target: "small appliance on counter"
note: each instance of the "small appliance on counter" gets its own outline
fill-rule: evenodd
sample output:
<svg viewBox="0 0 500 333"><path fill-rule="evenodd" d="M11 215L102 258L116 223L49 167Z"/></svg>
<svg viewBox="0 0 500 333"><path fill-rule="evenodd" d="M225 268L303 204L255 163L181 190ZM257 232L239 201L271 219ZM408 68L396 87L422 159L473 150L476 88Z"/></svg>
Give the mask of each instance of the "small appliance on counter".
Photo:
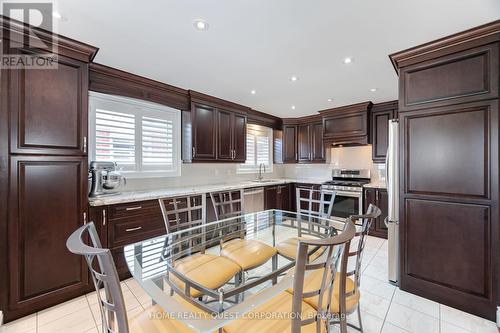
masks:
<svg viewBox="0 0 500 333"><path fill-rule="evenodd" d="M117 164L114 162L105 162L91 161L89 169L89 197L97 197L107 195L119 194L119 188L126 184L126 179L117 168Z"/></svg>

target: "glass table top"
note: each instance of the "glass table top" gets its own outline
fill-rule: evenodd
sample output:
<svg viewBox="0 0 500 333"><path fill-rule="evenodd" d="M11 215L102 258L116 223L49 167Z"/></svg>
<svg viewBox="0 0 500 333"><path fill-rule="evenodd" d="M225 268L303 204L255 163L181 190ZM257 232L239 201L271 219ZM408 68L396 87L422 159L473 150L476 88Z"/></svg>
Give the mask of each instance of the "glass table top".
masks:
<svg viewBox="0 0 500 333"><path fill-rule="evenodd" d="M304 237L325 238L341 232L345 223L324 218L278 210L267 210L194 226L186 223L186 228L179 227L175 232L126 246L124 252L127 265L133 277L157 304L163 308L170 318L175 318L197 332L212 332L291 287L293 282L293 275L286 272L293 272L294 260L279 254L275 255L262 265L240 274L240 278L234 278L221 287L214 289L207 288L192 280L179 268L186 259L205 254L219 256L222 246L237 239L255 240L273 247L292 237ZM314 248L309 253L319 251L316 261L321 259L321 248ZM211 267L210 272L217 271L220 267ZM208 313L200 317L199 313Z"/></svg>

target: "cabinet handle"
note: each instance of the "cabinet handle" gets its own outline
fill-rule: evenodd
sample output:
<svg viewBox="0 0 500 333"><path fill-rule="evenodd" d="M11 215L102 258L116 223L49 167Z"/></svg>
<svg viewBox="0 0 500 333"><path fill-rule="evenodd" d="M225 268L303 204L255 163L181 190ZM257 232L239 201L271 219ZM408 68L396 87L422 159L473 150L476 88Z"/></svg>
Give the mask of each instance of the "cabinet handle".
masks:
<svg viewBox="0 0 500 333"><path fill-rule="evenodd" d="M102 211L102 219L103 223L102 223L104 227L106 224L106 211L104 208Z"/></svg>
<svg viewBox="0 0 500 333"><path fill-rule="evenodd" d="M140 227L130 228L125 230L126 232L130 232L137 231L142 229L142 226L138 226Z"/></svg>
<svg viewBox="0 0 500 333"><path fill-rule="evenodd" d="M142 209L142 206L137 206L135 207L128 207L127 206L126 211L132 211Z"/></svg>
<svg viewBox="0 0 500 333"><path fill-rule="evenodd" d="M87 153L87 137L85 137L87 136L83 137L83 152L86 153Z"/></svg>
<svg viewBox="0 0 500 333"><path fill-rule="evenodd" d="M192 156L194 159L196 152L196 151L195 147L192 147Z"/></svg>
<svg viewBox="0 0 500 333"><path fill-rule="evenodd" d="M83 212L83 224L86 225L87 223L87 213L85 212Z"/></svg>

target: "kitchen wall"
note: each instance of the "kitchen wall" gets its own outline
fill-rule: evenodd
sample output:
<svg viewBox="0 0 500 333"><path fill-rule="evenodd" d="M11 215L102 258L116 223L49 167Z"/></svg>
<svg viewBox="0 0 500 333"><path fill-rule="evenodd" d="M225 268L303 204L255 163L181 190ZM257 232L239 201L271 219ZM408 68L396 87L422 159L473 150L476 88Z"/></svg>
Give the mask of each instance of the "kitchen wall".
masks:
<svg viewBox="0 0 500 333"><path fill-rule="evenodd" d="M376 182L382 180L386 167L382 164L374 164L372 161L372 146L368 146L333 148L326 149L326 158L327 162L324 164L287 164L283 165L273 164L273 172L265 174L265 178L288 178L304 180L318 180L325 181L331 179L331 169L336 168L359 169L370 169L371 173L372 181ZM252 180L256 178L257 174L237 174L237 164L221 163L194 163L192 164L183 164L181 177L128 178L126 187L122 191L132 191L149 190L165 188L215 184L227 184Z"/></svg>
<svg viewBox="0 0 500 333"><path fill-rule="evenodd" d="M374 164L372 160L372 145L368 145L364 146L332 148L327 148L326 153L326 164L288 164L284 166L284 178L311 179L331 179L331 170L335 168L356 169L367 169L371 170L371 177L373 182L384 181L385 165L383 164Z"/></svg>
<svg viewBox="0 0 500 333"><path fill-rule="evenodd" d="M182 164L181 177L171 177L139 178L127 178L127 184L123 191L134 191L158 189L176 187L216 184L228 184L252 180L257 178L257 174L237 174L237 164L221 163L194 163L192 164ZM264 175L265 178L283 178L283 166L274 164L273 171Z"/></svg>

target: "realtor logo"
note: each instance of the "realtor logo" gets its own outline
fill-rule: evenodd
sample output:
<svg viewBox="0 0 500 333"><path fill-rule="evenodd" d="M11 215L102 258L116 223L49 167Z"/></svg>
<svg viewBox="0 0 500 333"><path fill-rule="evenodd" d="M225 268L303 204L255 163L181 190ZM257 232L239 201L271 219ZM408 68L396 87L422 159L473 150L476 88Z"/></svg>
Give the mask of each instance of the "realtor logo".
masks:
<svg viewBox="0 0 500 333"><path fill-rule="evenodd" d="M2 29L2 49L0 61L0 67L3 69L53 69L57 68L57 49L53 42L54 23L53 16L53 2L36 2L4 1L0 0L3 18L2 18L4 29Z"/></svg>

